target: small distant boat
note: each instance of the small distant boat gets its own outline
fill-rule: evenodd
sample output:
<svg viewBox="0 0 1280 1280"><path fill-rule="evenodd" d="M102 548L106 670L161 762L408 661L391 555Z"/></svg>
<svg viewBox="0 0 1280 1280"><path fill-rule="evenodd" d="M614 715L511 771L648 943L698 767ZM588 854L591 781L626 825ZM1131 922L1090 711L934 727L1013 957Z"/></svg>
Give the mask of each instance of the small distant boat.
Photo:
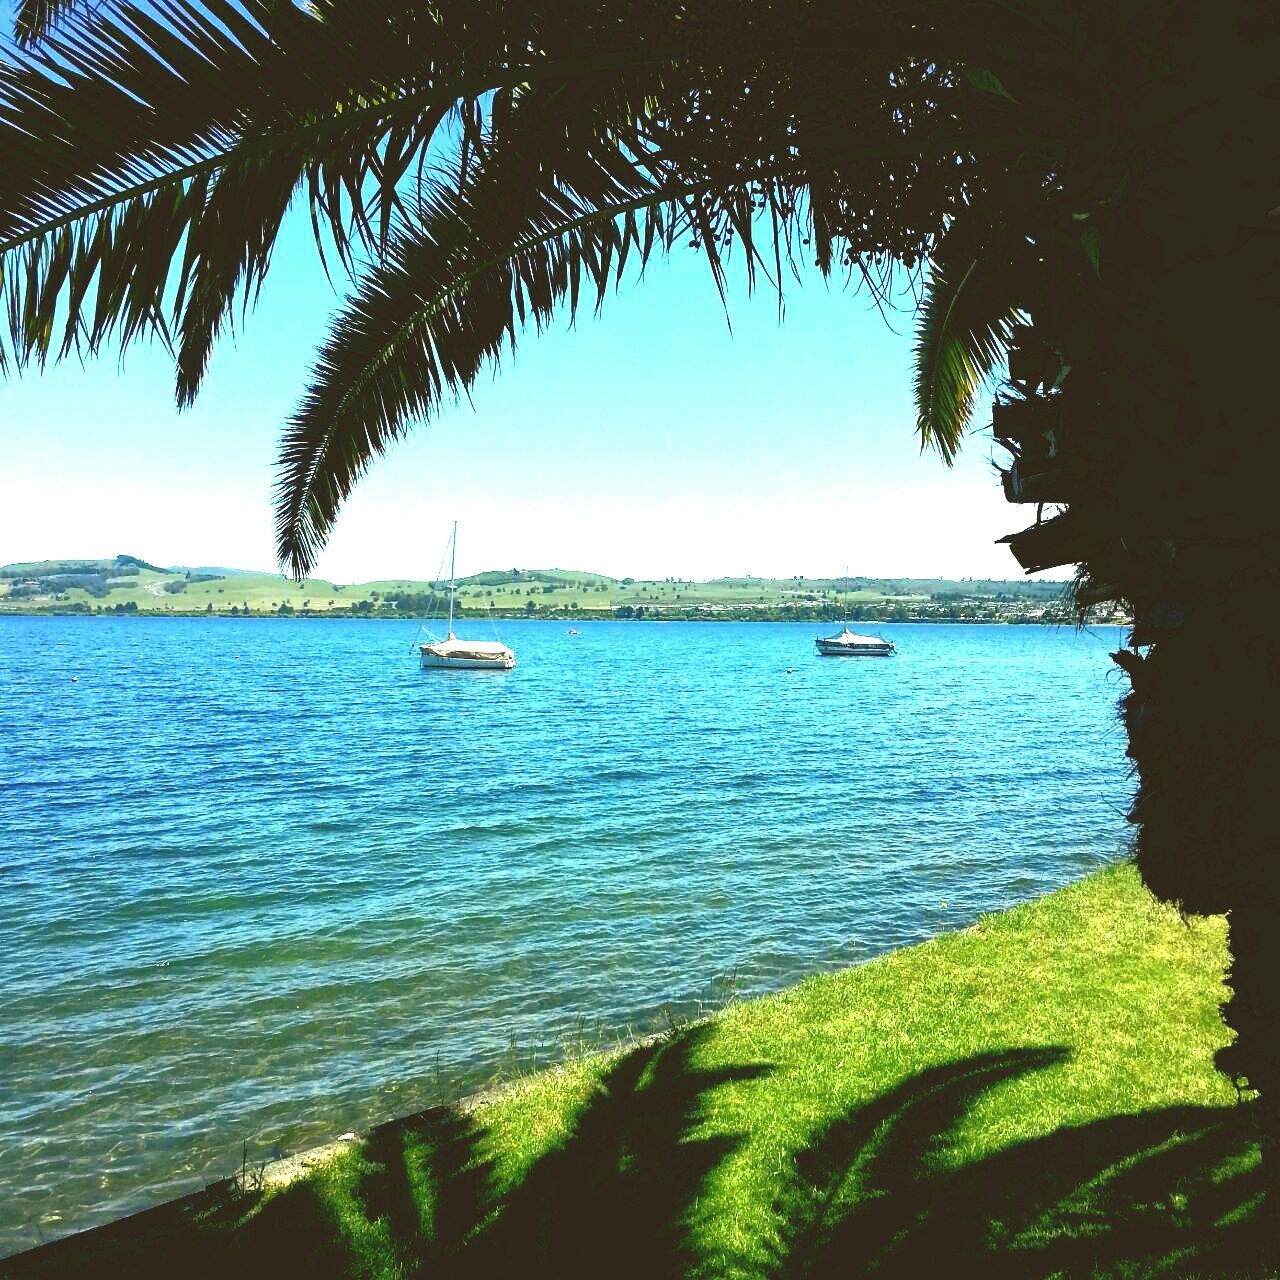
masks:
<svg viewBox="0 0 1280 1280"><path fill-rule="evenodd" d="M447 636L444 640L420 644L421 664L425 668L483 669L510 670L515 666L516 659L513 650L499 642L466 640L458 639L452 631L456 585L456 554L457 524L455 521L451 537L450 552L449 617Z"/></svg>
<svg viewBox="0 0 1280 1280"><path fill-rule="evenodd" d="M569 628L566 633L566 635L571 636L577 636L581 633L575 628Z"/></svg>
<svg viewBox="0 0 1280 1280"><path fill-rule="evenodd" d="M896 647L893 642L879 637L866 636L853 633L846 625L837 636L815 638L815 644L818 654L825 656L890 656L896 652Z"/></svg>

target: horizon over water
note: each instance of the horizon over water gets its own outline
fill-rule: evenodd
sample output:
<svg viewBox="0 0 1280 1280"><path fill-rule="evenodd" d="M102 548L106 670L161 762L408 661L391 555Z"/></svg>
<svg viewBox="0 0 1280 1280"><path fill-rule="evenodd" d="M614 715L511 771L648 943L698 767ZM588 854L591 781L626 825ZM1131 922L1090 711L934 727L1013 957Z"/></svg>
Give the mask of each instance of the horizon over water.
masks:
<svg viewBox="0 0 1280 1280"><path fill-rule="evenodd" d="M0 617L0 1065L0 1256L206 1185L251 1159L304 1148L478 1086L505 1067L554 1060L573 1041L637 1031L913 943L1073 880L1125 853L1130 791L1111 659L1122 630L930 624L857 624L897 641L893 659L819 659L811 642L831 624L584 622L502 620L496 631L519 655L514 672L423 671L411 646L417 622L336 620ZM490 624L466 619L458 630L490 639Z"/></svg>

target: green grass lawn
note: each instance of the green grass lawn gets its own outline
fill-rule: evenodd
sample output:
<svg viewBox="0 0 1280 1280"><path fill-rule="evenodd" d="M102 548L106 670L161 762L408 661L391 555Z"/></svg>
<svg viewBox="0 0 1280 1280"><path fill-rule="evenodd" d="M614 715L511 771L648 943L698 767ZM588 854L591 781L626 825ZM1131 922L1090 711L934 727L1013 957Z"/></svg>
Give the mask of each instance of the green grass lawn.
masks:
<svg viewBox="0 0 1280 1280"><path fill-rule="evenodd" d="M551 1275L565 1277L1155 1276L1267 1274L1257 1260L1260 1181L1252 1109L1211 1066L1226 1037L1218 1012L1226 956L1223 920L1183 921L1148 896L1127 865L919 946L746 1003L632 1049L585 1057L520 1081L480 1107L445 1107L385 1126L309 1177L277 1191L208 1198L28 1255L18 1276L89 1274L362 1277Z"/></svg>

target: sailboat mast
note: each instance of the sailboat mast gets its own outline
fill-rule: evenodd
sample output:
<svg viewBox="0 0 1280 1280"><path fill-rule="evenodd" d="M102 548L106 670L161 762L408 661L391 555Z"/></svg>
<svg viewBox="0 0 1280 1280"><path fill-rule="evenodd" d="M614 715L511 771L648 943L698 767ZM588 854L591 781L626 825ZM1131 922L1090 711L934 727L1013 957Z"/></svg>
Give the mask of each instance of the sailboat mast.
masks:
<svg viewBox="0 0 1280 1280"><path fill-rule="evenodd" d="M449 612L448 633L451 638L454 610L454 602L456 574L456 555L457 521L454 521L451 543L450 589L449 596Z"/></svg>

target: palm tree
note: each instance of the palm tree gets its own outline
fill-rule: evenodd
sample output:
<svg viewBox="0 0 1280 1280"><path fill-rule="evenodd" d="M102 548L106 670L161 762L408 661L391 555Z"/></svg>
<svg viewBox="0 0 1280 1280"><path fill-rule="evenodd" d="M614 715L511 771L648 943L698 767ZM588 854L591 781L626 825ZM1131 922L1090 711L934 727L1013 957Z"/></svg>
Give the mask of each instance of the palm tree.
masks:
<svg viewBox="0 0 1280 1280"><path fill-rule="evenodd" d="M917 262L980 175L957 141L956 116L987 97L952 70L910 57L916 25L879 0L862 16L885 28L883 40L850 55L834 45L847 24L837 5L796 27L789 5L581 0L553 4L481 3L432 9L413 0L323 0L306 8L260 0L67 3L23 5L18 28L27 45L0 69L0 117L6 124L0 192L0 245L12 362L39 361L156 335L174 348L180 405L196 396L212 344L261 286L284 214L300 192L309 204L319 245L358 276L354 295L335 323L283 442L278 517L281 561L304 575L358 475L387 442L473 380L529 320L540 325L557 306L601 301L626 265L690 241L722 284L729 241L740 246L748 273L767 272L779 289L796 256L811 253L824 272L843 267L875 282L893 261ZM805 84L800 114L784 105L796 82ZM958 26L939 2L937 24ZM1004 150L1026 144L1009 133Z"/></svg>
<svg viewBox="0 0 1280 1280"><path fill-rule="evenodd" d="M416 0L148 0L22 0L15 46L0 65L0 288L8 321L0 368L157 337L174 351L179 404L196 396L212 344L260 289L284 214L300 198L310 210L319 253L353 280L281 443L277 516L279 558L299 578L311 568L345 498L374 457L560 308L602 305L625 267L691 245L721 286L731 256L778 293L803 259L885 296L895 271L921 284L916 390L920 438L950 459L962 439L978 388L1011 362L994 427L1011 452L1007 496L1036 505L1036 522L1008 541L1025 568L1079 564L1077 601L1126 600L1136 613L1125 714L1138 780L1138 861L1151 888L1190 911L1231 911L1235 993L1227 1017L1240 1036L1223 1065L1261 1092L1274 1134L1280 1088L1277 901L1276 838L1268 787L1275 763L1277 642L1259 616L1276 574L1266 490L1276 448L1266 387L1276 262L1276 33L1270 7L1248 0L1103 3L1099 0L755 0L485 0L433 7Z"/></svg>

